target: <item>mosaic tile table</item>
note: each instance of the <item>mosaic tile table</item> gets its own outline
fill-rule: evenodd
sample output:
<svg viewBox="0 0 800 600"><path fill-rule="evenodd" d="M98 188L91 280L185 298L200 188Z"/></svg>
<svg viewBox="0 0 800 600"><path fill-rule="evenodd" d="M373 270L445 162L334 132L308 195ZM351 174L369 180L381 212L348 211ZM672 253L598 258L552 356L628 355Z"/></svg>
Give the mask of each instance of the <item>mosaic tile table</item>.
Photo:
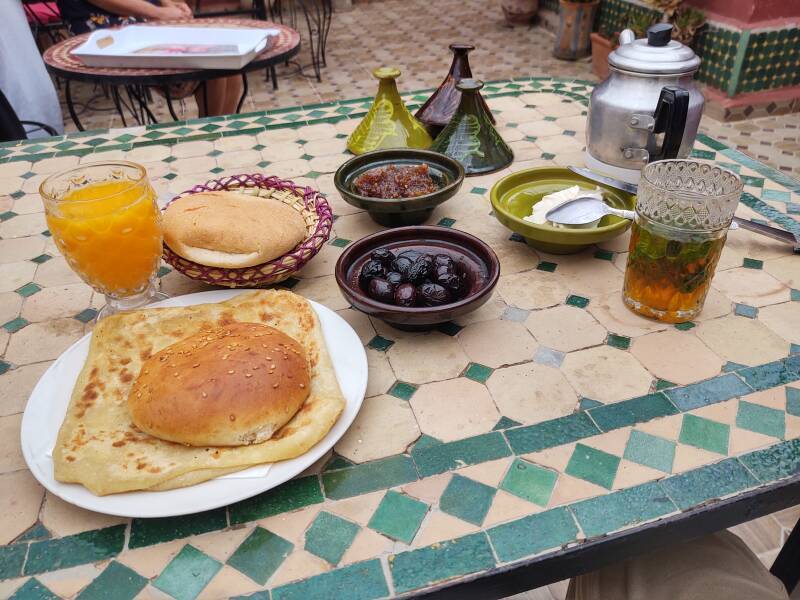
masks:
<svg viewBox="0 0 800 600"><path fill-rule="evenodd" d="M379 598L426 592L474 580L472 589L456 588L454 597L492 597L560 579L597 564L597 555L623 556L660 543L728 526L795 503L800 497L800 261L786 247L743 231L731 232L705 309L696 322L671 327L630 314L620 300L627 236L571 257L544 255L519 242L490 215L488 191L499 176L537 164L581 164L588 82L524 78L487 84L486 95L517 161L505 172L467 180L458 196L438 208L432 222L469 231L490 242L500 257L503 273L492 301L466 318L426 334L401 333L348 308L331 276L336 257L350 242L378 229L365 214L342 202L332 185L332 173L345 158L345 138L370 104L366 99L134 129L94 132L0 147L0 329L0 545L0 598L218 598L253 594L256 599ZM334 309L351 323L367 348L370 366L368 396L355 424L330 455L301 476L279 488L219 510L182 518L132 521L84 512L44 493L26 470L17 445L21 411L36 379L59 353L90 329L101 300L68 269L47 232L36 187L44 174L83 162L124 157L145 164L160 192L179 192L211 176L264 170L326 191L337 216L333 239L288 287ZM739 171L746 185L738 215L761 219L800 233L800 183L702 135L693 154ZM205 288L164 266L160 272L162 288L173 296ZM420 104L426 93L407 94L409 104Z"/></svg>

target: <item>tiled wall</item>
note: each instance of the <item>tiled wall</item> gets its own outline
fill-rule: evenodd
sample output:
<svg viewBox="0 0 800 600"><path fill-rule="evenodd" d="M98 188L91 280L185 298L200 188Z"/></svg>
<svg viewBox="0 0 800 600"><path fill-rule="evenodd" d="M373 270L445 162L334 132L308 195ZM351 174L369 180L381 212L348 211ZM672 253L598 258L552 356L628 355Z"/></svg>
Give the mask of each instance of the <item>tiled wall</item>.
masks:
<svg viewBox="0 0 800 600"><path fill-rule="evenodd" d="M743 93L800 85L800 32L799 28L765 31L727 29L709 23L695 42L695 50L703 60L697 75L697 79L732 96ZM646 13L657 15L657 11L623 0L602 0L595 25L600 31L619 31L625 27L630 17ZM558 11L558 0L542 0L541 9Z"/></svg>

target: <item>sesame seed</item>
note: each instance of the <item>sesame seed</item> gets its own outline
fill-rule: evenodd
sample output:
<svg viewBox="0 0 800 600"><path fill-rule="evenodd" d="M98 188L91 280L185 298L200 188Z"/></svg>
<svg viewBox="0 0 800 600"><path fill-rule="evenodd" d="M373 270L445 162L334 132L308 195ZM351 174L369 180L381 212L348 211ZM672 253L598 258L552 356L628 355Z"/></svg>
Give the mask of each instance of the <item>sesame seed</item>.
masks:
<svg viewBox="0 0 800 600"><path fill-rule="evenodd" d="M196 368L199 367L199 363L196 363L192 365L192 368Z"/></svg>
<svg viewBox="0 0 800 600"><path fill-rule="evenodd" d="M302 390L303 389L305 388L305 384L304 383L300 383L299 386Z"/></svg>
<svg viewBox="0 0 800 600"><path fill-rule="evenodd" d="M277 367L276 366L275 364L271 364L270 367L271 370L273 370Z"/></svg>
<svg viewBox="0 0 800 600"><path fill-rule="evenodd" d="M205 398L207 397L207 393L206 392L202 392L202 397Z"/></svg>
<svg viewBox="0 0 800 600"><path fill-rule="evenodd" d="M248 378L252 377L252 374L251 373L247 373L246 372L245 377Z"/></svg>
<svg viewBox="0 0 800 600"><path fill-rule="evenodd" d="M277 382L272 385L273 389L274 389L278 388L279 384Z"/></svg>
<svg viewBox="0 0 800 600"><path fill-rule="evenodd" d="M236 420L236 418L234 414L230 414L229 417L230 421L232 421L232 422Z"/></svg>
<svg viewBox="0 0 800 600"><path fill-rule="evenodd" d="M228 374L233 374L236 372L233 370L228 370Z"/></svg>

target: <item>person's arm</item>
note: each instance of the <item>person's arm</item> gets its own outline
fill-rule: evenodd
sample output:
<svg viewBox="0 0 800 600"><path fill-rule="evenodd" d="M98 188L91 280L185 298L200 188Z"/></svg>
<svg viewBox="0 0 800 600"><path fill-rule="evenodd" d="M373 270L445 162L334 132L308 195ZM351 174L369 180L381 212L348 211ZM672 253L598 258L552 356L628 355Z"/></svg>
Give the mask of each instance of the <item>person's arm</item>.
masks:
<svg viewBox="0 0 800 600"><path fill-rule="evenodd" d="M157 20L180 19L185 17L184 11L172 5L164 6L158 6L152 4L146 0L90 0L91 3L104 10L117 15L124 16L132 16L140 18Z"/></svg>

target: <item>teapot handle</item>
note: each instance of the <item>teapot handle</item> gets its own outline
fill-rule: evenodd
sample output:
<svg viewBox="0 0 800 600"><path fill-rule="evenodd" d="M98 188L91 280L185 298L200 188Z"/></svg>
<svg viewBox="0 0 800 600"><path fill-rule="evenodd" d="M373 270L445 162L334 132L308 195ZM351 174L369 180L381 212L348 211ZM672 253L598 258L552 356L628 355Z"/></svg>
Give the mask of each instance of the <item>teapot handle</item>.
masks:
<svg viewBox="0 0 800 600"><path fill-rule="evenodd" d="M654 114L654 133L665 133L661 149L651 160L676 159L681 145L688 113L689 101L689 93L686 89L675 86L665 86L661 91Z"/></svg>

